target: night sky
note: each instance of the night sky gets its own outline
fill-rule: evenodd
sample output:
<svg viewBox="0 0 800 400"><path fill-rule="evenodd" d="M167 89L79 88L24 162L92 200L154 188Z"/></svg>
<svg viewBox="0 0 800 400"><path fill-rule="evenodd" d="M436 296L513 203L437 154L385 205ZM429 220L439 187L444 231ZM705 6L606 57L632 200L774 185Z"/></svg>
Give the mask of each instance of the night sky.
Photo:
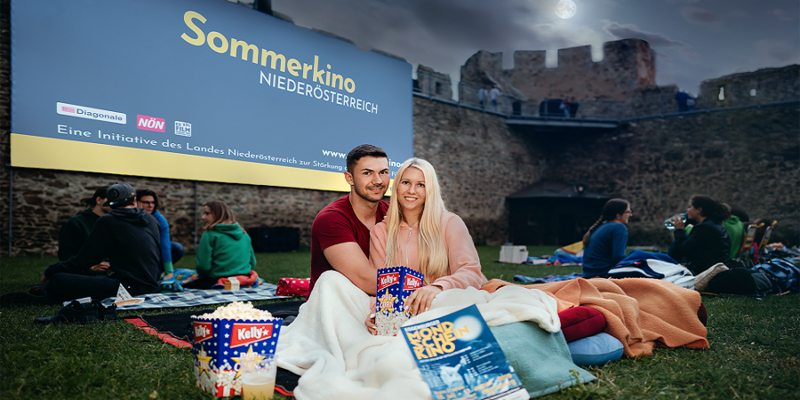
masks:
<svg viewBox="0 0 800 400"><path fill-rule="evenodd" d="M602 59L602 42L627 38L640 38L648 41L657 54L657 81L658 85L677 84L680 89L696 95L700 81L733 73L800 63L800 0L573 0L577 7L577 13L570 19L561 19L555 14L556 0L272 0L273 10L290 16L298 26L323 30L347 38L363 49L377 49L405 58L415 69L419 63L450 75L455 85L460 79L460 66L477 51L504 52L504 68L513 67L513 50L547 50L547 66L556 66L556 49L592 44L594 61Z"/></svg>

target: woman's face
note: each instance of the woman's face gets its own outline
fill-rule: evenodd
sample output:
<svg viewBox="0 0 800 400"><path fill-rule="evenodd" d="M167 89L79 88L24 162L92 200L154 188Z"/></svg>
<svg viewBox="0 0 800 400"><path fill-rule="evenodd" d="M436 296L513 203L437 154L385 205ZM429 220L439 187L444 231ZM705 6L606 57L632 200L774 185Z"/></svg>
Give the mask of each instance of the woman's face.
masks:
<svg viewBox="0 0 800 400"><path fill-rule="evenodd" d="M631 208L629 204L626 209L623 213L618 215L618 217L623 224L627 225L629 221L629 219L632 214Z"/></svg>
<svg viewBox="0 0 800 400"><path fill-rule="evenodd" d="M201 218L204 223L204 226L208 226L214 221L215 217L213 213L208 206L204 206L203 209L202 217Z"/></svg>
<svg viewBox="0 0 800 400"><path fill-rule="evenodd" d="M424 207L426 196L425 177L421 170L411 167L406 169L396 185L396 194L398 197L398 202L404 213L421 213Z"/></svg>
<svg viewBox="0 0 800 400"><path fill-rule="evenodd" d="M153 196L142 196L140 200L138 202L139 207L145 210L147 213L152 214L154 210L155 206L155 200Z"/></svg>
<svg viewBox="0 0 800 400"><path fill-rule="evenodd" d="M686 210L687 216L687 220L692 221L698 221L698 217L701 217L702 206L700 209L694 207L690 201L689 205Z"/></svg>

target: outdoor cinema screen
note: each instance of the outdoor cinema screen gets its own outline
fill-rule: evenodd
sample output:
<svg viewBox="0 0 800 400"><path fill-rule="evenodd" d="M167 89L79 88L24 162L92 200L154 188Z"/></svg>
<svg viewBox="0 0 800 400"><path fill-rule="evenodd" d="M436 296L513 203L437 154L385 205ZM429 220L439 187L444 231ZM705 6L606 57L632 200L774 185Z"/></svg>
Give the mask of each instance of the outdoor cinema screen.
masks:
<svg viewBox="0 0 800 400"><path fill-rule="evenodd" d="M43 1L11 0L11 160L12 166L343 191L350 190L342 176L348 150L365 143L377 145L388 152L392 172L413 153L411 64L380 53L363 50L346 41L298 26L250 8L221 0Z"/></svg>

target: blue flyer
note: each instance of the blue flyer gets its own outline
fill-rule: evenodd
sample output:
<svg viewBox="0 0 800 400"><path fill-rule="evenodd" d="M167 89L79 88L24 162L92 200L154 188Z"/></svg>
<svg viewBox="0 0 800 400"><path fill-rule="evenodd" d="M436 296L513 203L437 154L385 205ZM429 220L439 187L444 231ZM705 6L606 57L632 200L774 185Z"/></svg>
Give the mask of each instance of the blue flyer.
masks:
<svg viewBox="0 0 800 400"><path fill-rule="evenodd" d="M401 330L424 379L430 388L434 400L462 399L479 400L483 399L528 400L529 396L515 372L476 306L472 305L461 310L427 322L402 327Z"/></svg>

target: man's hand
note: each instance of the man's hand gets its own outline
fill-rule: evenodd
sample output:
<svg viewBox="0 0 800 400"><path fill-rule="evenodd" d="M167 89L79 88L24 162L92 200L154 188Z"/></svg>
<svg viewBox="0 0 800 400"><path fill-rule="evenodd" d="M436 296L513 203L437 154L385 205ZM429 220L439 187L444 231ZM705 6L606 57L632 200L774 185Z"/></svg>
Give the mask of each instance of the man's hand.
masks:
<svg viewBox="0 0 800 400"><path fill-rule="evenodd" d="M105 262L100 262L100 263L91 267L90 266L90 271L95 272L103 272L107 270L110 266L110 264L111 263L103 261Z"/></svg>
<svg viewBox="0 0 800 400"><path fill-rule="evenodd" d="M433 300L438 294L443 292L443 288L437 285L428 285L415 290L408 298L409 308L412 315L417 315L421 312L428 311Z"/></svg>

